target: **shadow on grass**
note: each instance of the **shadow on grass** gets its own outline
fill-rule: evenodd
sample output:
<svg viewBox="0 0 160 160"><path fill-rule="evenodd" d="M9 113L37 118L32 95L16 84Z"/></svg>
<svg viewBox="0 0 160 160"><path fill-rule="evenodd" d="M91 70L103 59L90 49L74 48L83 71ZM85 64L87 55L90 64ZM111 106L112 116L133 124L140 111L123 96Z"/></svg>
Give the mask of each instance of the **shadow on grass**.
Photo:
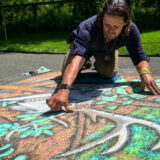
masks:
<svg viewBox="0 0 160 160"><path fill-rule="evenodd" d="M155 28L157 29L140 29L140 33L145 33L156 32L160 31L160 28Z"/></svg>
<svg viewBox="0 0 160 160"><path fill-rule="evenodd" d="M0 50L3 52L18 52L35 53L42 53L46 52L51 53L66 53L67 47L68 46L66 41L67 37L68 39L69 33L65 32L53 32L49 33L10 33L8 34L8 38L7 42L2 34L0 36Z"/></svg>
<svg viewBox="0 0 160 160"><path fill-rule="evenodd" d="M21 32L23 33L8 33L8 41L11 42L16 43L16 41L20 41L22 43L28 43L26 44L30 43L35 42L37 43L45 41L52 40L56 42L64 40L66 40L70 33L68 32L48 32L44 33L46 32L34 33L27 33ZM0 33L0 41L2 41L7 42L3 34L4 33Z"/></svg>

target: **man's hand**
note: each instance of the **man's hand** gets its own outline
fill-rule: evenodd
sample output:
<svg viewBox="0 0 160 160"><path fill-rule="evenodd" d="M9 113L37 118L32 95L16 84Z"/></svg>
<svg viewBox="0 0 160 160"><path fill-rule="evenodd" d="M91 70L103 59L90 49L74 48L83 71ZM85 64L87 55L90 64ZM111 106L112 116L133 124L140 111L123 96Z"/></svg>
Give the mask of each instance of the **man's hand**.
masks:
<svg viewBox="0 0 160 160"><path fill-rule="evenodd" d="M157 85L153 77L149 74L143 74L140 76L141 80L141 91L144 91L145 87L146 87L150 90L153 95L160 95L160 89Z"/></svg>
<svg viewBox="0 0 160 160"><path fill-rule="evenodd" d="M62 74L62 79L61 84L68 84L70 87L76 78L79 71L82 67L85 61L85 58L81 56L77 55L75 56L74 56L70 63L67 65ZM46 100L46 102L50 108L54 110L55 111L62 111L62 106L64 106L67 113L68 112L73 112L72 108L71 110L68 103L69 91L69 89L59 89L59 91L51 97Z"/></svg>
<svg viewBox="0 0 160 160"><path fill-rule="evenodd" d="M64 106L66 110L66 112L73 112L73 110L71 110L68 103L69 91L68 89L62 89L60 90L55 94L51 97L46 100L46 102L50 108L54 110L55 111L62 111L62 106Z"/></svg>

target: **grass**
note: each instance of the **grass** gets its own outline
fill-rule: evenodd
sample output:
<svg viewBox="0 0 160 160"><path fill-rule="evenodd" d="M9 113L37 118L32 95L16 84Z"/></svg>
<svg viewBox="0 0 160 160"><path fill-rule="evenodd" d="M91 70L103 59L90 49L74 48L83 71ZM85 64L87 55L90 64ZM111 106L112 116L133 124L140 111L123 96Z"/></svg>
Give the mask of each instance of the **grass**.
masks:
<svg viewBox="0 0 160 160"><path fill-rule="evenodd" d="M68 37L69 33L63 32L65 33L52 32L54 33L9 33L8 35L8 39L6 42L4 39L4 35L1 34L0 43L0 51L11 52L29 52L48 53L65 53L67 50L69 45L66 42L66 38ZM3 40L2 38L3 35Z"/></svg>
<svg viewBox="0 0 160 160"><path fill-rule="evenodd" d="M4 36L1 32L0 41L0 51L11 52L29 52L48 53L66 53L68 49L68 45L66 42L67 36L68 38L69 33L65 32L55 32L51 33L9 33L8 36L8 41L5 41ZM141 33L141 37L144 49L147 55L152 56L160 56L160 30L156 31L152 31L146 32ZM128 53L125 47L121 47L119 51L120 51L120 55L128 55Z"/></svg>
<svg viewBox="0 0 160 160"><path fill-rule="evenodd" d="M150 31L141 33L141 37L143 46L146 54L150 56L160 56L160 30L156 31ZM120 48L120 55L128 55L128 53L125 47L121 47L123 48Z"/></svg>

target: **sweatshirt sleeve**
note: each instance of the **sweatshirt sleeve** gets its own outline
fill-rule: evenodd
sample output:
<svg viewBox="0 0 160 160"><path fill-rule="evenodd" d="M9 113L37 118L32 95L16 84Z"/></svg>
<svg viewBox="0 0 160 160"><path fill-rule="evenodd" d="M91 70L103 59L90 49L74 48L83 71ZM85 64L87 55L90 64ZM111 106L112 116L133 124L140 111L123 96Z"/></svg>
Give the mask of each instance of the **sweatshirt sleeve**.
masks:
<svg viewBox="0 0 160 160"><path fill-rule="evenodd" d="M144 48L143 48L141 40L139 31L136 25L132 22L131 24L131 28L127 42L126 47L128 51L132 61L135 66L139 64L138 63L144 60L148 61L149 63L149 57L147 57L144 51Z"/></svg>
<svg viewBox="0 0 160 160"><path fill-rule="evenodd" d="M73 47L71 53L73 55L79 55L85 57L87 60L88 56L89 44L91 38L91 34L89 25L83 22L78 26L78 27L76 31L76 35L74 40Z"/></svg>

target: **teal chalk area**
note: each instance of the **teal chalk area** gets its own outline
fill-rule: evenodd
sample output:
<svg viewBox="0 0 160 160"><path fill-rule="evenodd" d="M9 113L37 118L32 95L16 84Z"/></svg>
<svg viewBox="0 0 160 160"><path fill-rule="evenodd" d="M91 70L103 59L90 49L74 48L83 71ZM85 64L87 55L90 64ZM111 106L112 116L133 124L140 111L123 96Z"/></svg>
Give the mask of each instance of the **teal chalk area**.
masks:
<svg viewBox="0 0 160 160"><path fill-rule="evenodd" d="M118 106L114 105L110 105L112 106L107 106L106 109L110 110L114 110L118 108Z"/></svg>
<svg viewBox="0 0 160 160"><path fill-rule="evenodd" d="M0 154L0 158L5 157L9 155L15 151L13 150L15 149L11 148L9 150L2 154Z"/></svg>
<svg viewBox="0 0 160 160"><path fill-rule="evenodd" d="M158 98L157 97L156 102L160 103L160 98Z"/></svg>
<svg viewBox="0 0 160 160"><path fill-rule="evenodd" d="M116 74L114 77L110 78L102 78L99 74L95 73L82 73L84 74L80 74L77 78L74 83L77 84L111 84L115 82L120 76L120 74Z"/></svg>
<svg viewBox="0 0 160 160"><path fill-rule="evenodd" d="M123 102L122 105L129 105L133 103L133 100L130 100Z"/></svg>
<svg viewBox="0 0 160 160"><path fill-rule="evenodd" d="M94 158L93 156L91 160L119 160L115 157L110 157L110 158L103 156L95 156Z"/></svg>
<svg viewBox="0 0 160 160"><path fill-rule="evenodd" d="M159 152L155 152L151 151L151 146L153 146L158 139L158 136L156 132L152 129L145 127L146 126L133 125L131 128L131 140L127 147L124 150L125 154L129 155L131 157L136 159L136 157L143 158L147 160L159 160L160 158L160 154Z"/></svg>
<svg viewBox="0 0 160 160"><path fill-rule="evenodd" d="M6 102L2 102L1 105L3 107L7 107L8 105L17 103L19 101L4 101Z"/></svg>
<svg viewBox="0 0 160 160"><path fill-rule="evenodd" d="M27 156L25 155L20 155L13 160L26 160L27 158Z"/></svg>
<svg viewBox="0 0 160 160"><path fill-rule="evenodd" d="M143 107L138 110L131 113L131 116L133 116L137 118L140 118L152 121L156 123L160 124L160 112L159 108L147 107Z"/></svg>
<svg viewBox="0 0 160 160"><path fill-rule="evenodd" d="M14 124L8 123L2 123L4 124L0 124L0 137L1 137L5 136L8 132L17 128L18 126L19 128L19 123L12 123ZM1 149L0 148L0 150L1 150Z"/></svg>
<svg viewBox="0 0 160 160"><path fill-rule="evenodd" d="M0 151L6 150L7 149L11 147L11 144L6 144L5 146L1 147L0 146Z"/></svg>
<svg viewBox="0 0 160 160"><path fill-rule="evenodd" d="M89 136L82 140L82 142L89 143L91 141L101 138L105 135L106 135L107 131L108 132L114 128L116 127L113 125L106 125L108 126L104 126L104 127L100 129L96 132L90 135Z"/></svg>
<svg viewBox="0 0 160 160"><path fill-rule="evenodd" d="M114 77L110 78L103 78L97 73L81 73L81 75L80 73L74 82L74 84L111 84L115 82L120 76L120 74L116 74ZM58 81L59 82L61 82L62 78L60 77Z"/></svg>
<svg viewBox="0 0 160 160"><path fill-rule="evenodd" d="M114 96L104 96L100 97L103 99L101 101L96 103L98 105L106 104L107 102L111 102L115 101L118 97L117 95L112 95Z"/></svg>

